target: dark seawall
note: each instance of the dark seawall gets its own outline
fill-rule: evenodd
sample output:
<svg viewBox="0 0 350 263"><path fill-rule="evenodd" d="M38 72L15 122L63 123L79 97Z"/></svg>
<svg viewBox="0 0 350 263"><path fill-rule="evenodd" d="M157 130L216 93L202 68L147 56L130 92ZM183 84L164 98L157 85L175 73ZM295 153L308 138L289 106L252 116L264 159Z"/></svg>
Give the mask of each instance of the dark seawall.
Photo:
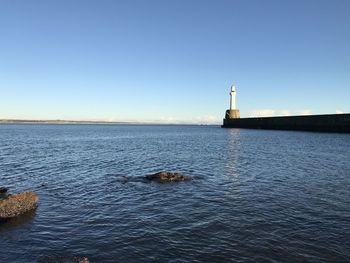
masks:
<svg viewBox="0 0 350 263"><path fill-rule="evenodd" d="M316 132L331 132L350 133L350 114L333 114L329 115L317 115L295 116L273 117L257 117L251 118L229 119L224 119L222 127L225 128L238 128L261 129L284 130L318 131Z"/></svg>

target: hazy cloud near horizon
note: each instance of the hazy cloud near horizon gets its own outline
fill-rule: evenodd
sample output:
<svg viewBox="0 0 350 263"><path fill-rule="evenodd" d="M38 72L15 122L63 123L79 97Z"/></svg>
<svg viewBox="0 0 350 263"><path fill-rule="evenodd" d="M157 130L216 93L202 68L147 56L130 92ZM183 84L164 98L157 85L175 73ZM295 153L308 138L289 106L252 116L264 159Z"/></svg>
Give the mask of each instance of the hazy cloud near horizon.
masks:
<svg viewBox="0 0 350 263"><path fill-rule="evenodd" d="M178 118L171 116L166 117L162 117L158 119L147 119L140 122L142 122L149 123L170 124L208 124L210 125L221 124L223 118L217 116L211 115L203 115L205 116L200 116L192 118ZM129 120L132 122L139 122L141 121L139 120Z"/></svg>
<svg viewBox="0 0 350 263"><path fill-rule="evenodd" d="M258 109L256 110L250 111L248 115L250 117L264 117L281 116L285 116L304 115L309 115L313 114L311 110L305 110L295 111L283 110L265 109Z"/></svg>

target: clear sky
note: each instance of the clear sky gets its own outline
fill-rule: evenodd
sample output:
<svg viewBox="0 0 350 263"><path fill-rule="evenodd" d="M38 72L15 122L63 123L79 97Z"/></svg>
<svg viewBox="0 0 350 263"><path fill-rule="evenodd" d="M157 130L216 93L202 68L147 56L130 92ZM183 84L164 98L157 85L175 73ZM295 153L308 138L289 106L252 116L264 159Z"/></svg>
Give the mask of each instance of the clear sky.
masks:
<svg viewBox="0 0 350 263"><path fill-rule="evenodd" d="M263 0L157 0L127 0L123 1L113 0L41 0L0 0L0 118L138 121L207 123L220 123L229 104L229 89L233 82L237 88L237 103L242 116L262 115L315 114L343 112L350 112L350 1L346 0Z"/></svg>

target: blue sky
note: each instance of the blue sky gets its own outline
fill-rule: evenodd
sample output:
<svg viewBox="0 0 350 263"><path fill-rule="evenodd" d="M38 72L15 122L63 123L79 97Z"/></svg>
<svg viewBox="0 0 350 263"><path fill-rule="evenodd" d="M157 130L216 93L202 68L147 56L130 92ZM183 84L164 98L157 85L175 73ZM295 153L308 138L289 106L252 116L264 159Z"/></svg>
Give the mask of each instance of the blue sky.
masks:
<svg viewBox="0 0 350 263"><path fill-rule="evenodd" d="M236 1L232 0L161 0L157 1L129 0L122 1L112 0L79 1L67 0L35 1L0 0L0 118L94 120L206 123L220 123L229 104L229 91L231 83L235 83L237 90L237 103L242 116L265 115L315 114L345 112L350 112L350 1L330 0L257 1L249 0Z"/></svg>

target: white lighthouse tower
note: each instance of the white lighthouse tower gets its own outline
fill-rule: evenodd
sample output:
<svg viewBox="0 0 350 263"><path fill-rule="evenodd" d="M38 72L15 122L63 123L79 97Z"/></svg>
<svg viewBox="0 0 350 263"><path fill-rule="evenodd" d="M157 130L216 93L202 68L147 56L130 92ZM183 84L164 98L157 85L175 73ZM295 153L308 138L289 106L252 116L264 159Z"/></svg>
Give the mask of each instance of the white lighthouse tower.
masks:
<svg viewBox="0 0 350 263"><path fill-rule="evenodd" d="M236 94L236 90L234 85L231 86L230 99L230 110L235 110L236 108L236 104L235 100Z"/></svg>
<svg viewBox="0 0 350 263"><path fill-rule="evenodd" d="M240 118L240 113L238 109L236 107L236 89L234 85L231 86L230 97L230 106L229 110L227 110L225 115L225 119L235 119Z"/></svg>

